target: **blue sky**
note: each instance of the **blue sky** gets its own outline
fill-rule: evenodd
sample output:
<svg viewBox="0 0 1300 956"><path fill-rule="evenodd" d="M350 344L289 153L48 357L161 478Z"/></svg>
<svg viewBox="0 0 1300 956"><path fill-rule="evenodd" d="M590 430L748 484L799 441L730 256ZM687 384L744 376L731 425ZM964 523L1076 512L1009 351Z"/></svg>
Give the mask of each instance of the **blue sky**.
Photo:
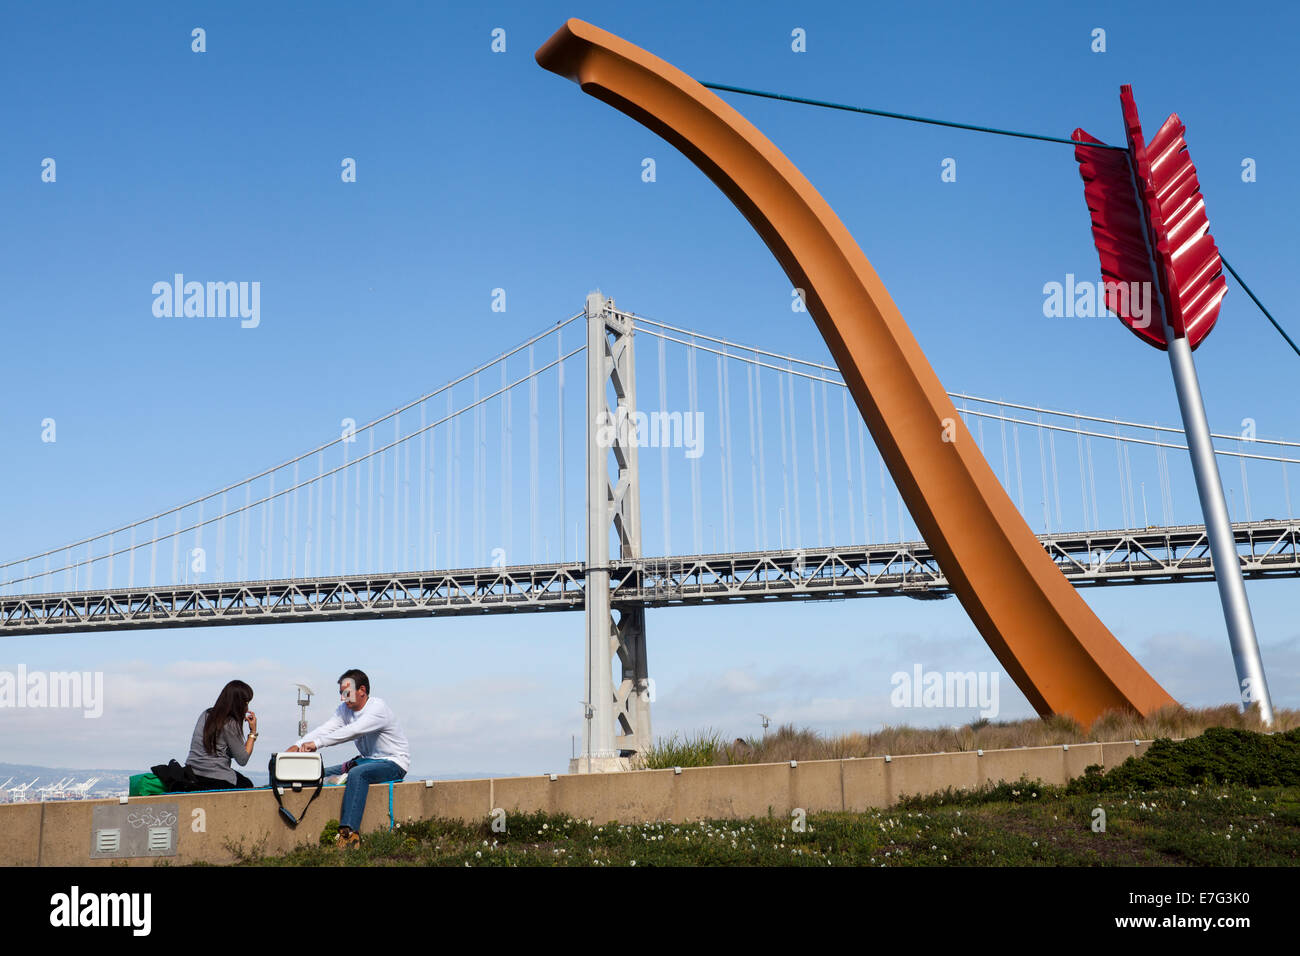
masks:
<svg viewBox="0 0 1300 956"><path fill-rule="evenodd" d="M705 80L1065 136L1077 125L1112 143L1122 138L1117 87L1132 82L1147 130L1180 113L1220 249L1295 335L1297 182L1287 164L1296 153L1293 7L1263 4L1245 13L1215 4L1087 5L1066 11L1026 5L917 4L883 11L854 4L639 5L541 2L449 9L421 4L59 5L1 13L0 296L7 360L0 386L0 557L9 560L153 513L332 439L343 417L371 420L578 310L597 285L630 310L780 352L826 358L812 321L790 311L790 285L756 235L702 174L648 131L535 64L534 50L570 15L601 25ZM1110 320L1044 319L1042 284L1098 272L1080 181L1070 148L729 96L801 168L854 233L949 390L1174 425L1179 421L1166 360ZM273 747L295 726L291 680L327 688L345 667L363 666L409 728L417 773L560 771L580 722L582 618L564 615L6 639L0 668L103 670L109 697L97 722L53 711L0 712L1 761L142 768L183 751L194 718L231 676L251 682ZM903 712L888 706L893 671L999 669L958 604L895 599L812 606L653 611L648 618L657 734L713 726L728 737L757 731L756 712L827 731L968 719L972 713ZM1196 705L1233 699L1232 665L1213 586L1183 585L1085 592L1100 616L1176 698ZM1300 439L1293 382L1298 360L1233 284L1215 332L1196 355L1212 427L1233 432L1250 416L1262 436ZM1275 704L1300 705L1296 581L1248 584ZM195 279L260 281L262 322L154 317L150 287L180 271ZM1004 676L1002 717L1032 713ZM342 158L357 159L357 183L340 182ZM942 159L956 159L957 182L940 182ZM1106 53L1090 52L1093 28L1106 29ZM191 52L192 28L206 29L206 53ZM41 182L43 158L56 159L57 182ZM492 289L507 290L507 311L491 311ZM57 421L58 441L41 442L43 419ZM506 30L506 52L491 52L491 30ZM806 30L807 52L791 51L792 29ZM1244 157L1257 161L1257 182L1241 181ZM656 181L641 181L643 158L656 159Z"/></svg>

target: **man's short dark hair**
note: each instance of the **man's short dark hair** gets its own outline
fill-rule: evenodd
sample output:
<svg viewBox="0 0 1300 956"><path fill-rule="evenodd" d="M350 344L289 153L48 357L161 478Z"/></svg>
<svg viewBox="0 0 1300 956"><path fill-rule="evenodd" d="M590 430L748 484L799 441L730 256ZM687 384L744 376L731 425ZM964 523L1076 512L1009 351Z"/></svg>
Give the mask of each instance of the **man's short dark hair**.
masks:
<svg viewBox="0 0 1300 956"><path fill-rule="evenodd" d="M370 686L368 676L362 671L356 668L345 671L338 679L339 685L346 679L352 679L355 688L359 690L364 688L367 694L370 695Z"/></svg>

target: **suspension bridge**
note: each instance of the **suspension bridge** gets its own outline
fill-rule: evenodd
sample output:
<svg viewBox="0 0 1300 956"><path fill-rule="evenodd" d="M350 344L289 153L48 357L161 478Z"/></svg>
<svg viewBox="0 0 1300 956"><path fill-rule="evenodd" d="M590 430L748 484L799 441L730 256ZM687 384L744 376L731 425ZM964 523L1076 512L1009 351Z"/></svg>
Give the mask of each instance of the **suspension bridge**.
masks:
<svg viewBox="0 0 1300 956"><path fill-rule="evenodd" d="M949 582L914 526L835 365L742 344L619 309L612 300L593 293L584 309L437 389L363 425L345 418L330 440L256 474L152 515L51 549L0 563L0 635L553 611L585 611L589 638L605 641L621 658L623 677L614 694L626 754L650 741L644 615L646 608L884 596L948 598ZM952 400L1012 499L1064 576L1080 588L1214 580L1214 571L1181 429L952 392ZM1300 527L1291 505L1290 468L1300 463L1300 442L1246 433L1214 433L1220 469L1232 485L1234 534L1244 576L1255 579L1300 576Z"/></svg>

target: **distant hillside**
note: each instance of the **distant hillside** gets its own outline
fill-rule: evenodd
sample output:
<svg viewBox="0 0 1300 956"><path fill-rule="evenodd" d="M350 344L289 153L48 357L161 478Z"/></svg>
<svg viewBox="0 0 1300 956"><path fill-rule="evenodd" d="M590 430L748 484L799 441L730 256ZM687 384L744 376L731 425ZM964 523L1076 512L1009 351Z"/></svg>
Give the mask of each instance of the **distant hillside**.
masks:
<svg viewBox="0 0 1300 956"><path fill-rule="evenodd" d="M0 783L11 777L13 778L5 789L10 789L35 781L37 787L53 784L71 776L70 785L74 785L96 777L100 778L91 789L94 793L117 792L126 793L130 776L141 771L116 769L51 767L6 763L0 763Z"/></svg>

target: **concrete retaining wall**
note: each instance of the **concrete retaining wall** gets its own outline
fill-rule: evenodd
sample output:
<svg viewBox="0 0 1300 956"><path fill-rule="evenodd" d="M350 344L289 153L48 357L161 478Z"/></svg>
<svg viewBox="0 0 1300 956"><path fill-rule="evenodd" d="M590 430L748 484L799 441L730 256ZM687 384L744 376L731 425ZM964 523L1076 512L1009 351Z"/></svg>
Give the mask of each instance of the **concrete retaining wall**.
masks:
<svg viewBox="0 0 1300 956"><path fill-rule="evenodd" d="M786 817L797 807L809 812L854 811L891 806L904 796L1028 779L1061 786L1093 763L1109 769L1146 750L1150 742L1129 741L974 752L766 764L518 778L401 783L393 786L393 819L402 822L438 817L472 822L486 820L495 807L510 813L546 812L605 822L684 821L774 815ZM151 806L177 805L174 849L151 857L91 859L94 807L118 807L120 800L78 801L0 805L0 866L151 865L159 858L175 863L230 863L243 853L281 854L302 843L315 844L326 820L339 818L343 787L327 787L312 805L298 830L283 824L271 794L264 790L130 797L122 819L149 822ZM389 787L383 784L371 787L362 824L362 833L389 827ZM306 804L308 793L285 795L285 805L296 813Z"/></svg>

